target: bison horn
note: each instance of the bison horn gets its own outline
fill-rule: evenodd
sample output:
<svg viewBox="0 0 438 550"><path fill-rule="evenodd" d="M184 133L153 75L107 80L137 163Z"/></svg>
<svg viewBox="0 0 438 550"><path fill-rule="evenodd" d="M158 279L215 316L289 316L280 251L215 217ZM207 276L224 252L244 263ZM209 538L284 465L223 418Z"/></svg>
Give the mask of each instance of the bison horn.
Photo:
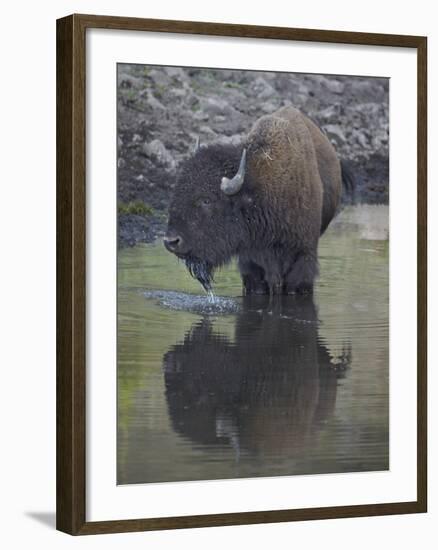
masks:
<svg viewBox="0 0 438 550"><path fill-rule="evenodd" d="M199 135L196 139L194 150L194 153L197 153L199 151L200 147L200 139Z"/></svg>
<svg viewBox="0 0 438 550"><path fill-rule="evenodd" d="M235 176L231 179L224 177L222 179L220 188L225 194L229 195L233 195L240 191L242 187L244 181L246 168L246 149L243 150L238 171Z"/></svg>

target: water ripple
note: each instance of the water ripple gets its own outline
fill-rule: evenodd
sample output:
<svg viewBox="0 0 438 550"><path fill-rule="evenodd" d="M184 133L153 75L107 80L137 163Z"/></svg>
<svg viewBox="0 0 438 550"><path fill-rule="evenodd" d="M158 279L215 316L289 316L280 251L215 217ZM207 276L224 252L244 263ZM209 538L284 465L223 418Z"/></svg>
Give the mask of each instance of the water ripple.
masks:
<svg viewBox="0 0 438 550"><path fill-rule="evenodd" d="M155 290L143 292L146 298L155 300L160 306L170 309L181 311L187 311L199 314L208 315L224 315L237 313L240 309L239 303L235 300L231 298L211 295L194 295L175 291Z"/></svg>

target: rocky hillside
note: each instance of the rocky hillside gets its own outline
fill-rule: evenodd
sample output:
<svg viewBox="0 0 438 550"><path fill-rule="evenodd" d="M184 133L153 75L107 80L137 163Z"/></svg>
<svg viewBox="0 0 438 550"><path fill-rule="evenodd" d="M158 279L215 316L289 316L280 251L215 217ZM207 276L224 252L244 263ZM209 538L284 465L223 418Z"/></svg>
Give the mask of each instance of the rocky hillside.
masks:
<svg viewBox="0 0 438 550"><path fill-rule="evenodd" d="M218 142L240 142L257 118L285 105L293 105L312 118L327 134L340 155L354 172L357 183L356 200L372 204L388 202L389 104L388 102L388 79L205 69L179 68L121 64L118 68L118 176L119 244L123 246L151 240L163 232L166 222L166 214L179 162L192 152L198 135L203 144Z"/></svg>

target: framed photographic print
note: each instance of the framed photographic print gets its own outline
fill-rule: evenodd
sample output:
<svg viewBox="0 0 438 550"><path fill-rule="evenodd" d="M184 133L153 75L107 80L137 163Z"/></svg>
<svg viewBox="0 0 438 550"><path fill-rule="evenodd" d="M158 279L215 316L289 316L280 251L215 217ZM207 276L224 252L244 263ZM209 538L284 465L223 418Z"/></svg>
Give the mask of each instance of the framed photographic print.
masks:
<svg viewBox="0 0 438 550"><path fill-rule="evenodd" d="M426 379L426 266L427 66L425 37L82 15L73 15L57 21L57 529L73 535L425 512L427 508Z"/></svg>

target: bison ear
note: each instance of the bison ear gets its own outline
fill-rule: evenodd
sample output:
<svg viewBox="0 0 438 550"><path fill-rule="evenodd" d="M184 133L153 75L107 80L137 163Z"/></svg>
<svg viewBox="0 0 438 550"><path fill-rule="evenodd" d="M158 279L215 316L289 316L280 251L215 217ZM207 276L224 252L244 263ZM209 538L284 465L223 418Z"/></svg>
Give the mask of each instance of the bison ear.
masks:
<svg viewBox="0 0 438 550"><path fill-rule="evenodd" d="M195 154L199 151L200 147L200 139L199 135L196 139L196 140L193 152Z"/></svg>
<svg viewBox="0 0 438 550"><path fill-rule="evenodd" d="M227 195L233 195L239 192L243 185L244 180L245 176L246 166L246 150L244 147L242 154L238 171L235 176L231 179L224 177L222 179L220 187L222 191Z"/></svg>

